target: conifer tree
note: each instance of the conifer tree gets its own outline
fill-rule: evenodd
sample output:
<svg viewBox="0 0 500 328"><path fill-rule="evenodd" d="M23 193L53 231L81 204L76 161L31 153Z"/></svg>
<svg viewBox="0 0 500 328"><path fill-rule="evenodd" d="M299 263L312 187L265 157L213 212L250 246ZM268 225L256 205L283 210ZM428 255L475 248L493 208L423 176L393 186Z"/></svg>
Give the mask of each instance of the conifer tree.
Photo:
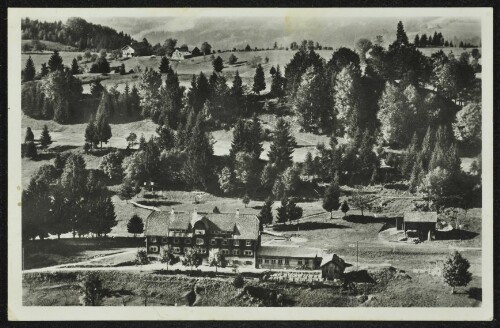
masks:
<svg viewBox="0 0 500 328"><path fill-rule="evenodd" d="M26 130L24 142L26 143L30 142L34 142L34 135L31 128L29 127L28 126Z"/></svg>
<svg viewBox="0 0 500 328"><path fill-rule="evenodd" d="M45 149L46 148L52 143L52 141L47 125L44 125L40 138L40 142L41 148Z"/></svg>
<svg viewBox="0 0 500 328"><path fill-rule="evenodd" d="M95 123L95 129L96 139L100 142L100 146L102 149L102 142L107 143L110 138L112 137L111 128L108 121L112 113L112 104L111 99L109 93L105 91L102 96L97 112Z"/></svg>
<svg viewBox="0 0 500 328"><path fill-rule="evenodd" d="M274 66L272 66L269 72L271 76L275 77L273 76L276 74L276 70Z"/></svg>
<svg viewBox="0 0 500 328"><path fill-rule="evenodd" d="M273 96L278 98L280 101L284 96L284 88L285 78L283 78L279 65L277 65L277 67L274 73L273 75L272 73L271 89L270 91Z"/></svg>
<svg viewBox="0 0 500 328"><path fill-rule="evenodd" d="M136 235L144 232L144 224L142 218L140 217L136 214L134 214L131 218L127 224L127 232L132 233L135 239Z"/></svg>
<svg viewBox="0 0 500 328"><path fill-rule="evenodd" d="M46 63L43 63L41 66L40 76L42 77L46 76L49 72L49 70Z"/></svg>
<svg viewBox="0 0 500 328"><path fill-rule="evenodd" d="M24 82L31 81L35 78L36 72L36 70L32 58L31 60L31 56L30 55L26 62L25 68L23 72L23 80Z"/></svg>
<svg viewBox="0 0 500 328"><path fill-rule="evenodd" d="M262 91L265 90L266 86L264 72L261 64L258 64L257 68L256 69L254 77L254 81L252 89L256 94L259 94L261 90Z"/></svg>
<svg viewBox="0 0 500 328"><path fill-rule="evenodd" d="M345 199L341 206L341 210L344 214L344 218L345 218L347 213L350 209L348 204L346 200Z"/></svg>
<svg viewBox="0 0 500 328"><path fill-rule="evenodd" d="M221 57L219 56L217 56L213 61L212 63L214 71L218 73L222 72L223 68L224 68L223 63L223 61Z"/></svg>
<svg viewBox="0 0 500 328"><path fill-rule="evenodd" d="M71 72L72 75L80 74L80 70L77 59L75 58L73 58L73 59L70 72Z"/></svg>
<svg viewBox="0 0 500 328"><path fill-rule="evenodd" d="M168 73L170 69L170 65L169 61L166 57L162 57L161 60L159 68L160 73Z"/></svg>
<svg viewBox="0 0 500 328"><path fill-rule="evenodd" d="M270 163L275 165L278 172L283 172L286 168L292 164L292 156L294 149L297 145L295 139L291 133L291 129L290 124L283 119L284 118L279 118L276 125L272 141L268 155L269 161Z"/></svg>
<svg viewBox="0 0 500 328"><path fill-rule="evenodd" d="M334 218L333 217L333 211L338 209L340 206L340 202L339 198L340 196L339 177L337 172L334 179L330 184L329 187L326 189L323 200L323 207L326 211L330 212L330 219Z"/></svg>
<svg viewBox="0 0 500 328"><path fill-rule="evenodd" d="M52 73L57 70L63 71L62 70L64 69L62 57L60 56L58 51L56 50L54 50L54 51L50 58L48 62L48 67Z"/></svg>
<svg viewBox="0 0 500 328"><path fill-rule="evenodd" d="M463 257L458 251L454 251L446 260L443 266L443 276L444 280L452 289L451 293L454 294L455 292L455 288L461 286L467 286L472 279L472 274L468 271L470 267L469 261Z"/></svg>
<svg viewBox="0 0 500 328"><path fill-rule="evenodd" d="M260 222L261 225L267 225L272 224L273 218L272 210L273 202L273 201L270 197L265 200L264 204L261 209L260 213L258 214L258 218Z"/></svg>
<svg viewBox="0 0 500 328"><path fill-rule="evenodd" d="M235 105L238 111L238 115L241 117L243 113L243 98L244 92L243 87L243 83L238 70L237 70L234 77L231 89L231 94L234 100Z"/></svg>
<svg viewBox="0 0 500 328"><path fill-rule="evenodd" d="M314 161L311 152L307 152L305 160L303 166L303 174L309 177L314 176L315 172Z"/></svg>
<svg viewBox="0 0 500 328"><path fill-rule="evenodd" d="M406 33L404 29L403 23L400 21L399 20L397 27L396 43L397 43L400 45L408 45L409 41Z"/></svg>

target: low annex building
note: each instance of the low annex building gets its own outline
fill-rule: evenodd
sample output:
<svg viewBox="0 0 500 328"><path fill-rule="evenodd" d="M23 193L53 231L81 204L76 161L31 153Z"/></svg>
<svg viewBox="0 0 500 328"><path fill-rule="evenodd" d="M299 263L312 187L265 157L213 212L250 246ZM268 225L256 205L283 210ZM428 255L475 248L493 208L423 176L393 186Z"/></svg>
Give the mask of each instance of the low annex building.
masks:
<svg viewBox="0 0 500 328"><path fill-rule="evenodd" d="M277 246L275 245L268 245L259 247L257 258L257 268L272 269L306 269L304 268L313 269L319 269L322 258L322 249L302 247L298 245Z"/></svg>
<svg viewBox="0 0 500 328"><path fill-rule="evenodd" d="M209 254L218 250L224 257L228 265L256 266L256 255L260 245L260 238L259 221L256 215L240 214L238 209L235 213L199 213L195 210L191 213L166 212L156 211L151 213L146 220L145 230L147 253L152 256L160 256L162 248L170 247L174 255L182 256L189 248L196 247L202 255L204 264L208 263Z"/></svg>
<svg viewBox="0 0 500 328"><path fill-rule="evenodd" d="M179 49L175 49L171 56L171 60L181 61L188 58L192 57L192 53L188 51L183 51Z"/></svg>

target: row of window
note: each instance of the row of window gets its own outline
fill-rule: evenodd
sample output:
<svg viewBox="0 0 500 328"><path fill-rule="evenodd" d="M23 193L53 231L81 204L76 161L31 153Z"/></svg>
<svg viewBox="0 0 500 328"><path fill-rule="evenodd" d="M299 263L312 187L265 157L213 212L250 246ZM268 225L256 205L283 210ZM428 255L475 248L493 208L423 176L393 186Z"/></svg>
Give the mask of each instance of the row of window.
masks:
<svg viewBox="0 0 500 328"><path fill-rule="evenodd" d="M232 253L227 249L223 249L220 251L222 255L230 255L230 254L238 256L241 255L240 250L233 250ZM181 247L172 247L172 252L178 254L182 252L182 251ZM149 251L155 253L159 252L158 251L158 246L149 246ZM249 250L245 250L244 252L243 250L243 255L247 256L251 256L253 255L253 251ZM201 248L197 251L201 254L207 254L207 249ZM191 248L187 247L184 247L183 252L186 253Z"/></svg>
<svg viewBox="0 0 500 328"><path fill-rule="evenodd" d="M196 245L204 245L205 243L204 239L202 238L196 238ZM185 238L184 240L184 244L190 245L193 241L191 239ZM227 239L223 239L221 243L221 245L226 246L230 243ZM233 246L240 246L240 240L233 240L233 243L232 241ZM217 240L213 238L211 239L210 240L210 245L217 245ZM173 238L173 244L177 244L181 243L179 238ZM155 243L157 242L157 238L155 237L150 237L150 241L151 243ZM252 246L252 241L250 240L246 240L245 245L248 246ZM168 241L167 237L162 237L161 242L164 243L168 243Z"/></svg>
<svg viewBox="0 0 500 328"><path fill-rule="evenodd" d="M285 259L279 258L267 258L263 259L259 257L256 261L260 264L264 263L265 264L269 264L288 265L290 264L289 259L290 258L283 258ZM297 261L298 265L309 265L309 259L298 259Z"/></svg>

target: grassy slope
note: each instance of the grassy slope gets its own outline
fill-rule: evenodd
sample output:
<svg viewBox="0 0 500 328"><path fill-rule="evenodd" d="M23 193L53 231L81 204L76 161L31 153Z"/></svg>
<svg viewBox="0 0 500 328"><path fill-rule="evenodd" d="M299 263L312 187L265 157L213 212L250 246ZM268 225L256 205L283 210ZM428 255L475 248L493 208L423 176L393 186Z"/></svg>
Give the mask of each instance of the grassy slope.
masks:
<svg viewBox="0 0 500 328"><path fill-rule="evenodd" d="M41 40L39 41L48 49L62 51L75 51L76 49L75 47L66 45L57 42ZM22 44L22 45L27 44L31 44L32 40L21 40Z"/></svg>
<svg viewBox="0 0 500 328"><path fill-rule="evenodd" d="M300 306L304 307L319 306L337 307L370 306L419 307L431 307L442 306L465 307L480 306L480 281L476 277L467 288L461 288L459 294L451 295L440 279L424 274L404 274L385 269L368 271L369 275L378 283L358 284L356 292L343 292L338 288L320 288L312 289L298 286L284 285L247 280L245 285L260 288L265 292L259 295L254 293L254 297L240 296L241 290L231 285L232 278L195 278L182 275L173 276L143 273L109 272L99 272L100 276L103 280L103 286L107 292L103 302L105 306L122 306L125 300L127 306L143 306L146 294L148 306L163 305L182 305L186 304L182 295L195 285L200 288L199 293L201 297L200 306L261 306L265 304L264 298L272 291L282 293L286 306ZM43 274L31 274L23 276L23 305L79 305L79 295L75 272L57 275ZM356 297L360 295L371 295L373 300L363 303Z"/></svg>

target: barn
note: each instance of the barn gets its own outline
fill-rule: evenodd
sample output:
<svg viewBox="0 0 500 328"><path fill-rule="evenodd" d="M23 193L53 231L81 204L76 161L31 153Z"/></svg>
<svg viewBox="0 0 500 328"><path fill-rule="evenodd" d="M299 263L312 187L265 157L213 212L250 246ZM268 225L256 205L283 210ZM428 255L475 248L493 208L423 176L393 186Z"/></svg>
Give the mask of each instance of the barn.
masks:
<svg viewBox="0 0 500 328"><path fill-rule="evenodd" d="M433 239L436 228L437 218L437 212L416 212L408 212L404 213L403 222L403 229L407 235L409 231L415 232L418 237L422 240L428 239L429 241Z"/></svg>

